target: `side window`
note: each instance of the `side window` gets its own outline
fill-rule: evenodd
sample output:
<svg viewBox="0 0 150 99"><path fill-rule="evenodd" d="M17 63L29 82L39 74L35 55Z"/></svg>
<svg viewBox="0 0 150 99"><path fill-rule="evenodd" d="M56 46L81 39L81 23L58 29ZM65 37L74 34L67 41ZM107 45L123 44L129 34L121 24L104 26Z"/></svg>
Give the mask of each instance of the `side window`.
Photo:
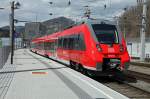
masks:
<svg viewBox="0 0 150 99"><path fill-rule="evenodd" d="M73 48L73 44L74 46L73 40L74 40L72 35L68 37L68 49L72 50Z"/></svg>
<svg viewBox="0 0 150 99"><path fill-rule="evenodd" d="M65 43L65 49L68 49L68 42L69 44L68 40L69 40L68 36L64 39L66 40Z"/></svg>
<svg viewBox="0 0 150 99"><path fill-rule="evenodd" d="M63 40L62 46L63 44L62 48L67 49L69 49L69 36L65 36L67 37L63 37L62 41Z"/></svg>
<svg viewBox="0 0 150 99"><path fill-rule="evenodd" d="M60 48L60 44L61 46L60 42L61 44L60 39L60 38L58 38L58 48Z"/></svg>
<svg viewBox="0 0 150 99"><path fill-rule="evenodd" d="M84 36L81 32L79 35L79 40L80 50L85 50L86 48L84 37Z"/></svg>
<svg viewBox="0 0 150 99"><path fill-rule="evenodd" d="M65 40L65 44L64 48L67 49L68 49L68 38L66 36Z"/></svg>
<svg viewBox="0 0 150 99"><path fill-rule="evenodd" d="M58 47L60 48L64 47L62 45L63 41L62 43L63 39L61 38L60 38L58 40Z"/></svg>
<svg viewBox="0 0 150 99"><path fill-rule="evenodd" d="M84 39L84 35L81 33L79 34L77 34L64 37L58 38L58 47L60 48L74 50L85 50L86 48L86 47Z"/></svg>
<svg viewBox="0 0 150 99"><path fill-rule="evenodd" d="M63 38L63 49L65 49L66 39L67 38Z"/></svg>
<svg viewBox="0 0 150 99"><path fill-rule="evenodd" d="M47 48L46 43L47 42L44 42L44 50L47 50L46 46Z"/></svg>
<svg viewBox="0 0 150 99"><path fill-rule="evenodd" d="M74 40L73 44L74 42L74 48L75 50L79 50L79 35L74 35L73 39L74 38L73 42Z"/></svg>
<svg viewBox="0 0 150 99"><path fill-rule="evenodd" d="M54 48L55 44L54 42L50 42L50 51L53 52L54 52Z"/></svg>
<svg viewBox="0 0 150 99"><path fill-rule="evenodd" d="M64 38L61 38L61 48L63 48L64 44L63 46Z"/></svg>
<svg viewBox="0 0 150 99"><path fill-rule="evenodd" d="M67 41L69 42L67 42L68 48L68 49L73 50L79 50L79 35L76 34L74 35L69 36Z"/></svg>

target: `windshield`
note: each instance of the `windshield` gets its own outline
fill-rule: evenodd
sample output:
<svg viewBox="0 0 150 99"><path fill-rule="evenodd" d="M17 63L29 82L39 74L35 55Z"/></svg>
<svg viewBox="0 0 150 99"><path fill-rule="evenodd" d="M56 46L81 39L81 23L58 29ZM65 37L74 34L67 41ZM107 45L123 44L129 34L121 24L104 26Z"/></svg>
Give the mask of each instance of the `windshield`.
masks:
<svg viewBox="0 0 150 99"><path fill-rule="evenodd" d="M92 26L97 38L100 43L109 44L119 43L118 34L117 30L115 25L101 24L93 24Z"/></svg>

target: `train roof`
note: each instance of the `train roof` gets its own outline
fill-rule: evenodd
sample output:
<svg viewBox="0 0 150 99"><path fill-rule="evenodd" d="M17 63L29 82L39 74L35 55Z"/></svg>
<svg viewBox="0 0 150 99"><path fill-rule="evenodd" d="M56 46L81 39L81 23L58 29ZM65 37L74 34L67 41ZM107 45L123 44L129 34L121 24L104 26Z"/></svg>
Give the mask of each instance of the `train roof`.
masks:
<svg viewBox="0 0 150 99"><path fill-rule="evenodd" d="M84 19L79 22L75 24L69 26L64 29L64 30L72 28L72 27L77 26L83 24L90 24L88 25L97 24L106 24L113 25L117 25L117 22L112 20L102 19Z"/></svg>
<svg viewBox="0 0 150 99"><path fill-rule="evenodd" d="M78 26L82 24L88 24L90 26L93 24L106 24L113 25L117 25L115 21L104 19L85 19L75 24L71 25L64 29L65 30L69 29L75 26ZM48 37L46 36L53 37L55 40L55 36L59 34L60 31L57 32L49 35L45 35L45 36L33 39L32 42L42 42L44 39L48 41L50 40L46 38Z"/></svg>
<svg viewBox="0 0 150 99"><path fill-rule="evenodd" d="M85 19L80 22L78 23L81 24L85 23L90 24L104 24L117 25L117 22L113 20L103 19Z"/></svg>

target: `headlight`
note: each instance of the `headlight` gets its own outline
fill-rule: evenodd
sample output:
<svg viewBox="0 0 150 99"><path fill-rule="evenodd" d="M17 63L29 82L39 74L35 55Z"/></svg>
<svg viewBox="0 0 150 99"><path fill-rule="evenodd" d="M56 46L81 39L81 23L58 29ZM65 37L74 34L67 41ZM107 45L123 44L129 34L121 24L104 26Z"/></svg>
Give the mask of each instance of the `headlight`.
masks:
<svg viewBox="0 0 150 99"><path fill-rule="evenodd" d="M102 50L102 49L99 44L96 44L96 47L100 53Z"/></svg>
<svg viewBox="0 0 150 99"><path fill-rule="evenodd" d="M124 51L124 47L121 43L120 45L120 52L123 52Z"/></svg>

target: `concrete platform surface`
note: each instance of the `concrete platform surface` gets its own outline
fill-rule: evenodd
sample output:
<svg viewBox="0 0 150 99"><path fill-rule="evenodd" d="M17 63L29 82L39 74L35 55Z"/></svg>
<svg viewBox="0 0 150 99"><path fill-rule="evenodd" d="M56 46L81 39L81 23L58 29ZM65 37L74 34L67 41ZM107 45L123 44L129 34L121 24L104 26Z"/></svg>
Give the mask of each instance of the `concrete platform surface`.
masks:
<svg viewBox="0 0 150 99"><path fill-rule="evenodd" d="M113 90L105 86L100 83L95 81L90 78L83 75L65 66L51 60L35 54L26 49L21 49L16 51L15 50L14 61L14 65L10 65L9 60L8 61L2 70L0 70L0 78L1 76L0 83L0 99L128 99L128 98Z"/></svg>

